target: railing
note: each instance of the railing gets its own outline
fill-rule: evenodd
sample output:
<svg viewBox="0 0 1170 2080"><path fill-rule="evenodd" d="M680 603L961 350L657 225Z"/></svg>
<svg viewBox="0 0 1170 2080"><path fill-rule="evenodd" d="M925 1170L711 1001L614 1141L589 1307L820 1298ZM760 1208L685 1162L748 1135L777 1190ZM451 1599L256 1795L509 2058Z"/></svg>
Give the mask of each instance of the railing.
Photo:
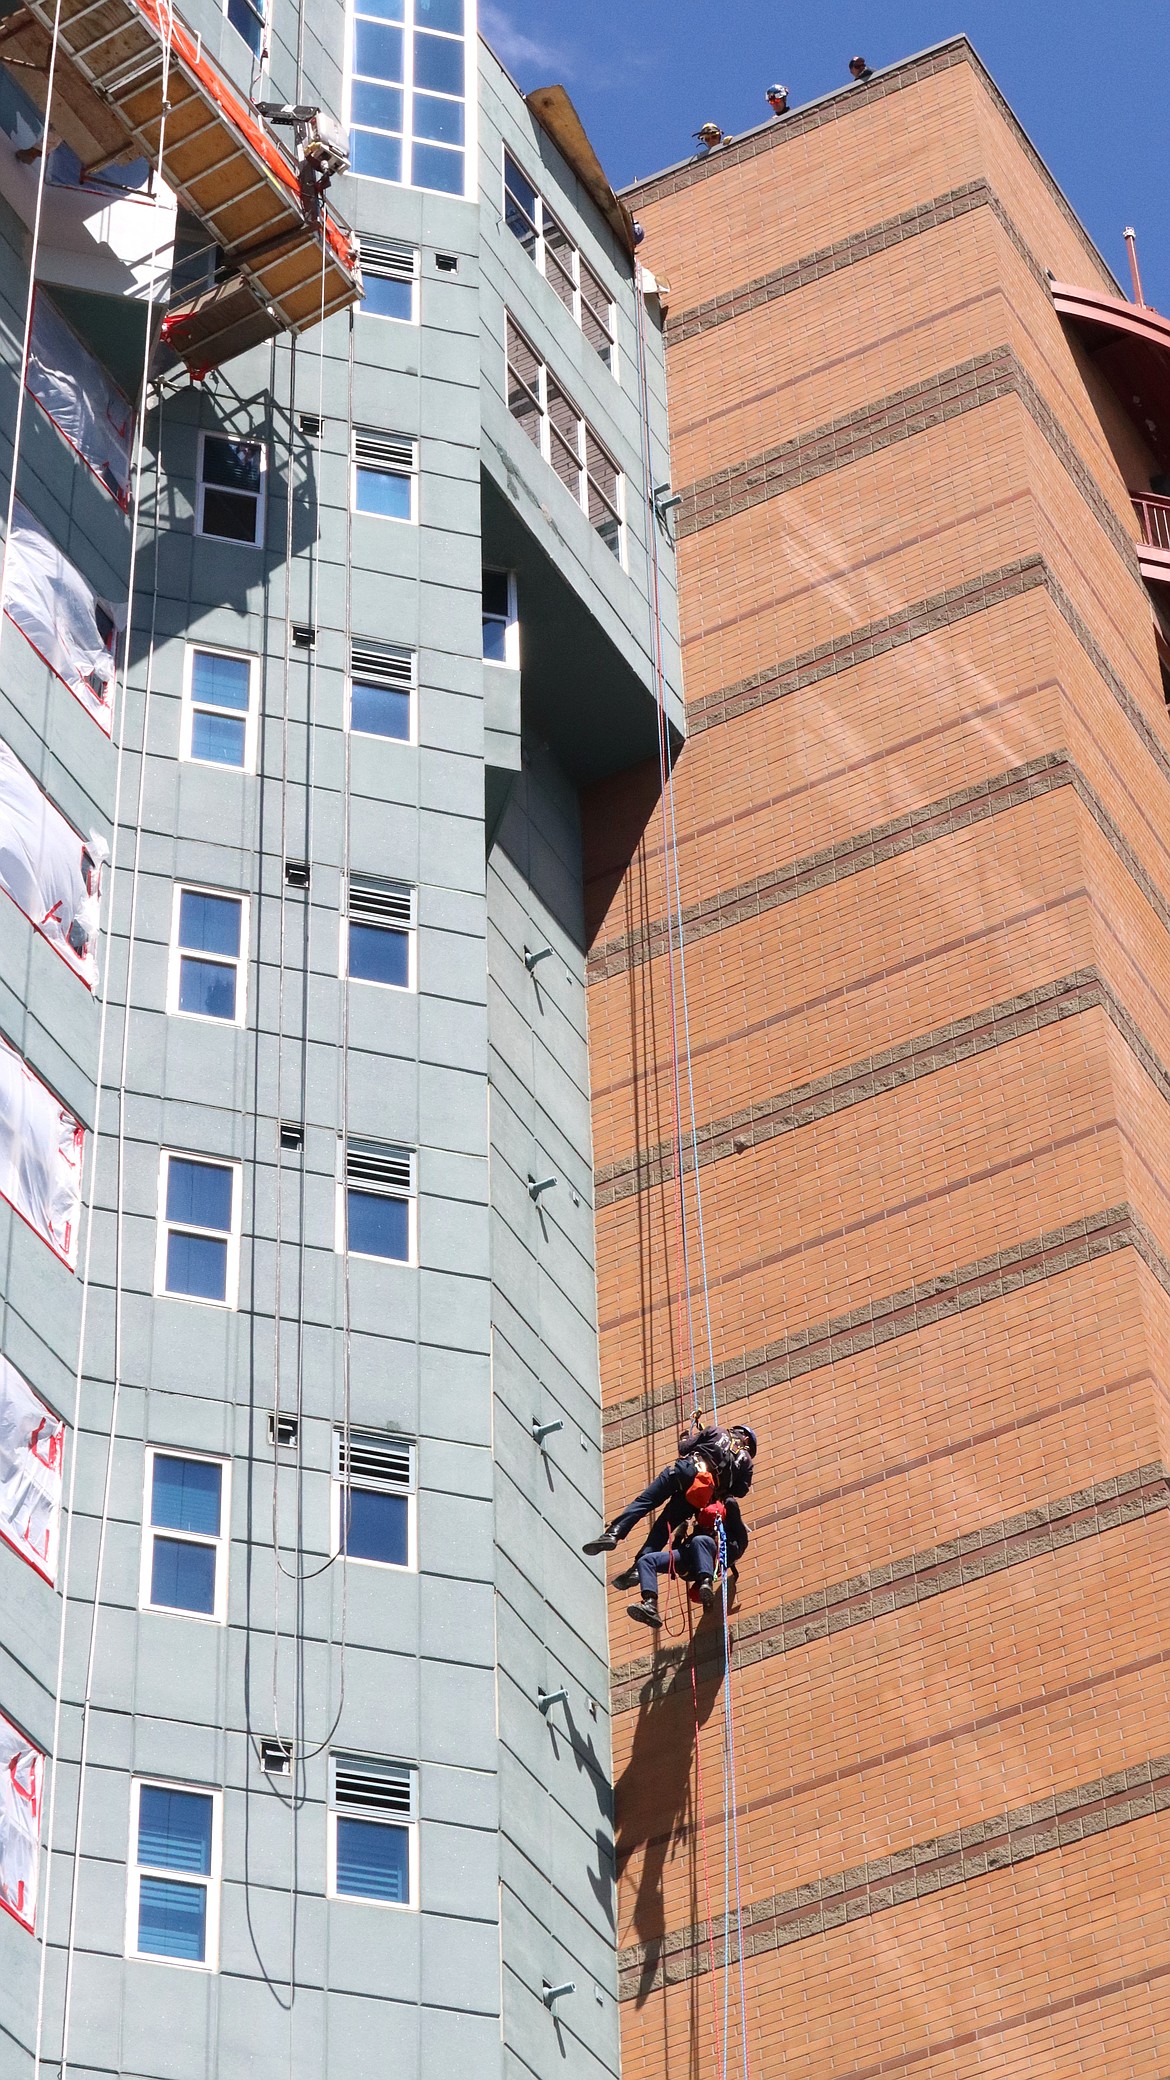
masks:
<svg viewBox="0 0 1170 2080"><path fill-rule="evenodd" d="M1139 522L1143 544L1149 547L1170 552L1170 497L1149 493L1140 495L1131 493L1133 506Z"/></svg>

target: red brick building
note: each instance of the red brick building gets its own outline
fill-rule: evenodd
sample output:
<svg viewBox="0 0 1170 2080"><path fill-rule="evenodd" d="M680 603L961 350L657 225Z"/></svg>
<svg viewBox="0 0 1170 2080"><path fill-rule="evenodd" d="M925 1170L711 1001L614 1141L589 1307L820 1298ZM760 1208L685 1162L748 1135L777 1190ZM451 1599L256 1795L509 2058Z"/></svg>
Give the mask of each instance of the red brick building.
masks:
<svg viewBox="0 0 1170 2080"><path fill-rule="evenodd" d="M669 283L668 364L689 737L674 782L699 1171L719 1407L762 1435L732 1660L749 2054L755 2080L1164 2075L1170 2068L1170 1534L1170 737L1156 612L1170 509L1152 494L1170 466L1170 327L1130 306L965 40L958 39L642 185L629 199L646 228L645 262ZM591 1019L603 1375L613 1504L670 1454L680 1383L672 1060L662 828L656 812L620 887L607 877L610 831L645 810L631 785L594 801ZM724 1907L723 1691L717 1625L699 1627L693 1671L680 1639L654 1644L613 1597L612 1629L626 2080L699 2080L722 2024L723 1930L706 1926ZM700 1396L711 1406L690 1175L687 1181ZM738 1965L729 1995L729 2071L741 2071ZM696 1710L707 1830L697 1826Z"/></svg>

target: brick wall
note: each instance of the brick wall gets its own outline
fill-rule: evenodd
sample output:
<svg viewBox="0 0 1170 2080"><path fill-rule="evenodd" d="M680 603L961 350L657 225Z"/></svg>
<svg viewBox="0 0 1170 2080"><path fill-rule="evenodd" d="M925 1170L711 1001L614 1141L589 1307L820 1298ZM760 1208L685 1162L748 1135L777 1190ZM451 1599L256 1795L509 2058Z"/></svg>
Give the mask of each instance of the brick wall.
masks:
<svg viewBox="0 0 1170 2080"><path fill-rule="evenodd" d="M1050 303L1046 272L1116 294L1108 273L962 39L639 189L647 264L671 283L668 359L689 735L674 788L714 1380L698 1294L691 1316L699 1396L761 1433L732 1653L749 2053L758 2080L877 2080L877 2075L1155 2074L1170 2007L1170 1616L1170 1201L1170 733L1127 486L1147 482L1152 458ZM594 886L590 1002L602 1360L611 1505L670 1455L676 1412L692 1400L690 1322L680 1311L669 952L660 821L652 816L624 880L607 867L613 830L646 815L637 778L593 799L585 833ZM708 2068L723 1994L723 1678L718 1626L654 1642L611 1600L625 2080L686 2080ZM729 2001L732 2070L739 2070L738 1966ZM696 1170L684 1174L695 1267Z"/></svg>

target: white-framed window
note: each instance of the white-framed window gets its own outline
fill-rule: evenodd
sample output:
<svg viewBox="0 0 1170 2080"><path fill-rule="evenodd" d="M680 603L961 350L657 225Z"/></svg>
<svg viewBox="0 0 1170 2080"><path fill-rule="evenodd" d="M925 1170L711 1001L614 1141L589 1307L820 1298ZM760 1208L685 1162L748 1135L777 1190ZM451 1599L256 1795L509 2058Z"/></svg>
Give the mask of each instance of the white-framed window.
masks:
<svg viewBox="0 0 1170 2080"><path fill-rule="evenodd" d="M258 661L256 656L201 644L186 645L180 755L183 760L233 768L250 772L255 771L258 706L256 690Z"/></svg>
<svg viewBox="0 0 1170 2080"><path fill-rule="evenodd" d="M249 909L247 897L204 888L176 884L173 894L167 1005L168 1014L239 1025L245 1023Z"/></svg>
<svg viewBox="0 0 1170 2080"><path fill-rule="evenodd" d="M223 0L224 12L229 22L240 35L255 58L260 58L264 52L265 36L265 18L262 0Z"/></svg>
<svg viewBox="0 0 1170 2080"><path fill-rule="evenodd" d="M196 511L196 531L200 536L251 546L262 546L264 537L264 502L266 458L263 442L203 432L199 441Z"/></svg>
<svg viewBox="0 0 1170 2080"><path fill-rule="evenodd" d="M330 1756L328 1868L328 1896L332 1899L348 1898L391 1907L416 1909L419 1902L417 1770L409 1765L365 1756L334 1754Z"/></svg>
<svg viewBox="0 0 1170 2080"><path fill-rule="evenodd" d="M215 1971L218 1963L222 1845L222 1792L179 1783L135 1778L131 1785L130 1845L125 1954L183 1967Z"/></svg>
<svg viewBox="0 0 1170 2080"><path fill-rule="evenodd" d="M417 521L418 442L408 436L365 426L355 426L353 437L353 471L352 502L355 512L410 523Z"/></svg>
<svg viewBox="0 0 1170 2080"><path fill-rule="evenodd" d="M406 242L374 234L362 234L360 252L364 293L359 309L362 314L407 323L418 323L420 257L418 248Z"/></svg>
<svg viewBox="0 0 1170 2080"><path fill-rule="evenodd" d="M416 892L412 885L378 876L350 873L347 912L342 921L340 974L348 979L406 991L417 990Z"/></svg>
<svg viewBox="0 0 1170 2080"><path fill-rule="evenodd" d="M353 0L351 15L349 106L351 172L360 176L462 196L466 193L470 116L467 79L468 51L475 52L474 0Z"/></svg>
<svg viewBox="0 0 1170 2080"><path fill-rule="evenodd" d="M516 578L513 572L485 568L482 573L482 611L483 655L485 662L497 663L516 669L520 665Z"/></svg>
<svg viewBox="0 0 1170 2080"><path fill-rule="evenodd" d="M416 1448L410 1440L377 1432L339 1428L335 1431L332 1491L331 1553L345 1553L350 1560L413 1571L417 1571Z"/></svg>
<svg viewBox="0 0 1170 2080"><path fill-rule="evenodd" d="M221 1624L226 1623L230 1521L230 1464L224 1460L164 1447L146 1448L139 1608L197 1617Z"/></svg>
<svg viewBox="0 0 1170 2080"><path fill-rule="evenodd" d="M620 469L509 314L506 319L507 404L511 413L532 440L618 561L624 565L624 479Z"/></svg>
<svg viewBox="0 0 1170 2080"><path fill-rule="evenodd" d="M413 647L356 637L351 642L349 715L351 731L407 743L417 743L417 655Z"/></svg>
<svg viewBox="0 0 1170 2080"><path fill-rule="evenodd" d="M339 1193L338 1247L353 1256L409 1264L417 1262L417 1205L415 1152L405 1146L350 1137L344 1147L344 1170Z"/></svg>
<svg viewBox="0 0 1170 2080"><path fill-rule="evenodd" d="M618 376L617 307L600 277L585 258L513 156L504 149L504 219L509 229L524 247L611 373Z"/></svg>
<svg viewBox="0 0 1170 2080"><path fill-rule="evenodd" d="M238 1292L242 1178L239 1164L165 1149L160 1158L155 1292L234 1309Z"/></svg>

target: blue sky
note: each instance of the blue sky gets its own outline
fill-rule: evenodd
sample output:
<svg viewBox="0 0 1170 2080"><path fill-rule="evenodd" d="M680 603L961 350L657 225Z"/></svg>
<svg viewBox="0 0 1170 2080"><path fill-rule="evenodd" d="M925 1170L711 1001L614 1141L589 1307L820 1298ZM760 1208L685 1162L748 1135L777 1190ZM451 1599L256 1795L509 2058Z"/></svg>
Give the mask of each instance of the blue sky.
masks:
<svg viewBox="0 0 1170 2080"><path fill-rule="evenodd" d="M880 0L628 0L481 0L481 27L525 89L559 80L568 88L615 186L686 156L700 121L713 120L734 133L765 117L764 89L775 79L788 85L795 106L845 82L849 56L858 50L877 68L962 30L967 33L1121 281L1129 283L1121 231L1127 222L1137 227L1146 299L1170 315L1170 209L1167 104L1170 99L1170 0Z"/></svg>

